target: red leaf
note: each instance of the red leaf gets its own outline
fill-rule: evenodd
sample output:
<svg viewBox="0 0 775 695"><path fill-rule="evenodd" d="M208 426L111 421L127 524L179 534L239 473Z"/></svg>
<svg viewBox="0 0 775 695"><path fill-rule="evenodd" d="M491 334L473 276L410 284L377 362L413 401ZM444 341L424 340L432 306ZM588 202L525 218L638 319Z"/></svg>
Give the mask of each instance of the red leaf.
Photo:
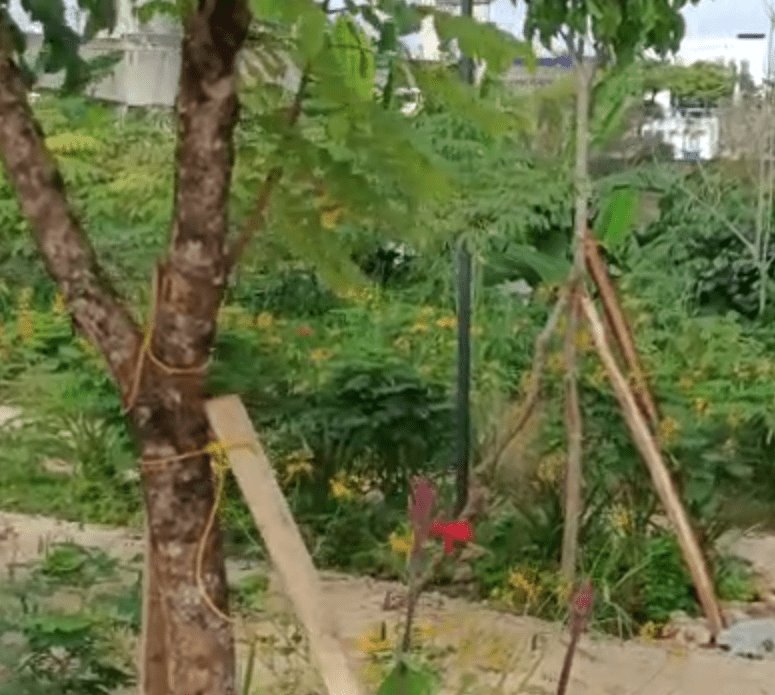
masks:
<svg viewBox="0 0 775 695"><path fill-rule="evenodd" d="M474 538L473 529L470 523L466 520L447 522L435 521L431 524L430 531L431 535L439 537L443 540L445 554L451 554L454 550L456 542L463 543L471 542Z"/></svg>
<svg viewBox="0 0 775 695"><path fill-rule="evenodd" d="M572 605L573 612L577 620L584 623L591 614L594 602L594 590L591 581L587 579L580 585L573 598Z"/></svg>

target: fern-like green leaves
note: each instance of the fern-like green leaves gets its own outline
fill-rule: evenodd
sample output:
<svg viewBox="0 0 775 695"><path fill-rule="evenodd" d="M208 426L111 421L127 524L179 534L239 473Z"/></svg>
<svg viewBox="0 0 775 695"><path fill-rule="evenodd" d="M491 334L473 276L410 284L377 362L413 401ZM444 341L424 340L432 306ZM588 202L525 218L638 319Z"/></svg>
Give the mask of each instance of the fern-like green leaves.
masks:
<svg viewBox="0 0 775 695"><path fill-rule="evenodd" d="M435 111L445 110L473 120L481 131L496 135L522 125L518 119L481 100L474 89L462 83L450 65L415 66L397 39L427 10L393 0L359 7L349 2L347 11L328 16L314 0L252 0L251 6L259 25L272 26L274 35L287 37L287 48L278 50L294 63L285 75L303 75L303 92L294 96L291 88L272 104L258 102L270 80L255 79L243 90L243 100L257 110L253 117L263 130L268 151L261 155L260 167L280 166L283 172L280 190L271 202L271 237L293 254L314 264L321 274L340 283L358 277L347 247L363 233L418 243L431 232L417 223L427 208L453 196L463 183L458 168L438 155L433 146L401 111L394 94L401 88L419 89L422 101ZM463 50L486 60L493 70L502 70L518 55L524 55L523 45L494 27L434 12L435 21L444 41L456 40ZM300 98L301 108L298 120L288 118L290 102ZM258 56L267 42L274 52L276 44L270 41L254 45Z"/></svg>

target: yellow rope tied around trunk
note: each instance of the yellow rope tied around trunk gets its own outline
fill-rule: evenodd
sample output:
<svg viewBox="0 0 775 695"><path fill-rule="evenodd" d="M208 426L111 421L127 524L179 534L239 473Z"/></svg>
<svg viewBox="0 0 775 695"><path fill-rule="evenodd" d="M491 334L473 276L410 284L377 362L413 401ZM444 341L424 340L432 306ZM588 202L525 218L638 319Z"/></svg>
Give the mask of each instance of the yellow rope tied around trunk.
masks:
<svg viewBox="0 0 775 695"><path fill-rule="evenodd" d="M255 443L251 440L230 442L215 441L198 450L159 459L143 459L142 466L148 469L163 467L171 463L190 459L206 455L209 456L211 469L215 478L215 489L213 503L206 523L197 545L195 572L197 587L204 602L213 613L224 621L231 624L235 623L234 619L227 615L216 606L209 594L203 580L203 565L206 542L213 528L220 506L225 486L226 476L230 467L228 451L232 449L241 448L255 449Z"/></svg>
<svg viewBox="0 0 775 695"><path fill-rule="evenodd" d="M180 368L167 365L154 354L151 347L155 326L159 287L159 269L158 264L154 269L152 278L151 303L149 314L146 320L146 325L132 380L130 391L127 397L123 413L127 414L134 408L139 392L146 356L159 370L168 375L200 374L205 372L210 364L210 357L207 358L203 364L191 367Z"/></svg>

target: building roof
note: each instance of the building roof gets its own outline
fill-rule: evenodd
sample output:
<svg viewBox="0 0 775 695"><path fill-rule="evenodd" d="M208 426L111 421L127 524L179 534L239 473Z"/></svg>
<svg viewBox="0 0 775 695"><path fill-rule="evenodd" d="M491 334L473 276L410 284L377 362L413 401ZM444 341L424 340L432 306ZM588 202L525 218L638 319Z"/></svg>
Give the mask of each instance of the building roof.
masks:
<svg viewBox="0 0 775 695"><path fill-rule="evenodd" d="M548 68L573 69L573 58L569 55L558 55L560 56L539 57L536 62L537 67ZM525 65L525 61L521 59L516 59L514 62L515 65Z"/></svg>

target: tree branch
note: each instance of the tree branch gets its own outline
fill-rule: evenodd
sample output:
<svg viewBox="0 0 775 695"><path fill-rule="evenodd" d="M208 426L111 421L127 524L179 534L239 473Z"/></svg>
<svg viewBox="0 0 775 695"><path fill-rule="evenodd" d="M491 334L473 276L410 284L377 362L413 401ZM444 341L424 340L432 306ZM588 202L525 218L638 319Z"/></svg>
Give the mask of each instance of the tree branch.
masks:
<svg viewBox="0 0 775 695"><path fill-rule="evenodd" d="M124 395L128 393L141 340L138 327L99 265L89 240L67 201L64 183L55 161L45 146L44 135L28 103L26 86L21 73L9 51L0 49L0 157L24 214L31 226L34 239L50 276L55 280L79 328L104 356L113 377Z"/></svg>
<svg viewBox="0 0 775 695"><path fill-rule="evenodd" d="M242 225L238 237L232 244L227 254L227 272L231 271L242 256L254 234L263 229L272 193L275 187L281 180L283 173L282 167L276 166L269 171L259 191L254 208ZM310 78L309 67L302 74L298 88L287 114L287 125L292 128L297 123L302 111L302 103Z"/></svg>
<svg viewBox="0 0 775 695"><path fill-rule="evenodd" d="M213 0L185 18L180 85L176 107L179 125L176 165L174 212L168 259L160 266L159 291L152 348L161 361L175 368L194 368L207 359L214 337L217 314L227 279L227 268L224 249L228 226L228 201L234 157L233 132L238 116L236 58L247 34L251 15L244 0Z"/></svg>

